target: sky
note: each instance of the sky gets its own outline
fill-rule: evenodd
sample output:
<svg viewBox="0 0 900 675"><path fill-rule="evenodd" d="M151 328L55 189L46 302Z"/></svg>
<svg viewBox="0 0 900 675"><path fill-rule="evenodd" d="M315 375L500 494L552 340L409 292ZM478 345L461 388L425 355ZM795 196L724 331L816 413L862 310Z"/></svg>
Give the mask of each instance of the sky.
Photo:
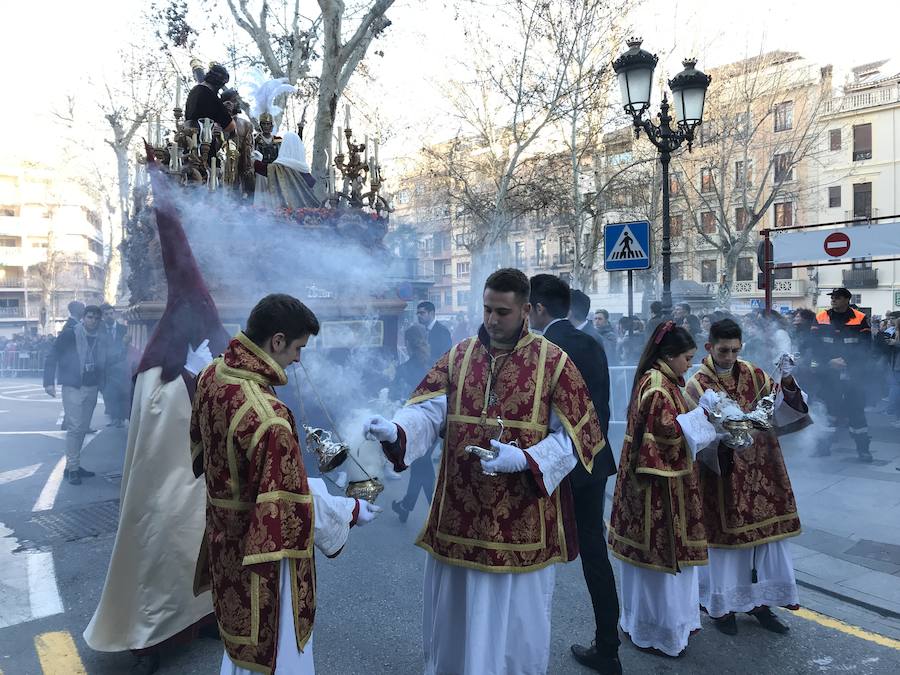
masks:
<svg viewBox="0 0 900 675"><path fill-rule="evenodd" d="M645 0L633 14L633 33L643 38L646 50L673 53L665 66L670 76L679 71L682 57L697 56L699 69L709 68L772 49L795 50L813 61L835 65L836 82L853 65L896 56L895 33L900 4L886 0L860 0L840 7L818 1L755 0L751 2L696 0ZM57 0L29 0L25 2L4 2L0 14L0 81L7 103L0 108L0 123L6 131L5 154L51 163L59 146L55 143L52 110L59 109L65 92L81 93L86 102L82 114L93 114L87 82L115 76L117 50L141 30L140 15L148 3L144 0L61 2ZM447 106L440 94L440 82L458 71L466 57L463 40L464 22L457 19L445 0L398 0L388 15L394 24L376 45L386 55L369 59L376 78L356 94L367 101L362 107L390 121L391 137L382 148L382 164L393 155L405 155L426 139L446 138L457 130L447 123ZM99 138L84 139L84 151L112 161L112 152L102 146ZM225 58L213 44L203 44L203 59ZM491 0L481 0L482 11L490 12ZM375 135L378 129L359 129Z"/></svg>

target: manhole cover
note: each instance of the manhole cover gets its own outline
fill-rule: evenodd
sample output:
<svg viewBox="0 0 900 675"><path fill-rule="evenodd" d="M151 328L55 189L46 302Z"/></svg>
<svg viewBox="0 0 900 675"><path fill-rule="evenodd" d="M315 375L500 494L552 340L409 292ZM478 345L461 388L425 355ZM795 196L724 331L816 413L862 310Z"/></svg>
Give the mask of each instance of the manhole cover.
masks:
<svg viewBox="0 0 900 675"><path fill-rule="evenodd" d="M862 539L853 546L845 551L846 554L900 565L900 545L891 544L872 540Z"/></svg>
<svg viewBox="0 0 900 675"><path fill-rule="evenodd" d="M49 512L36 515L31 518L30 523L39 527L32 528L29 539L37 543L48 543L52 540L59 541L70 541L112 533L117 530L119 511L119 500L111 500L92 504L88 506L56 512Z"/></svg>

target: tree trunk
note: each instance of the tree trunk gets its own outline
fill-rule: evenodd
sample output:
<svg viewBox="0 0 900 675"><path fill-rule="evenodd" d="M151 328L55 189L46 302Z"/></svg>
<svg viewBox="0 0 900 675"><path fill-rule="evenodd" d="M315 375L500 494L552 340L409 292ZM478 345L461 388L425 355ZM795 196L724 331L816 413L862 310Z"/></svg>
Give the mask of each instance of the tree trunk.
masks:
<svg viewBox="0 0 900 675"><path fill-rule="evenodd" d="M339 94L338 87L341 69L340 57L341 43L341 23L344 3L320 3L323 15L323 54L318 96L312 162L312 173L316 180L317 197L324 197L324 186L330 163L334 158L329 155L333 146L332 137Z"/></svg>

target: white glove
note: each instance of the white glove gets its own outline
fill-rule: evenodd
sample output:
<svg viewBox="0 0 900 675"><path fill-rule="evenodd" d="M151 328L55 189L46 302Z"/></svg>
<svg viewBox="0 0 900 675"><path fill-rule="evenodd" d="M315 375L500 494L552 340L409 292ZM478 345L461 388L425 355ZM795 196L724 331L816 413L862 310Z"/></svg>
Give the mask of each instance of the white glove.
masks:
<svg viewBox="0 0 900 675"><path fill-rule="evenodd" d="M777 366L781 373L782 379L792 375L796 368L796 364L792 355L786 353L780 356L778 362Z"/></svg>
<svg viewBox="0 0 900 675"><path fill-rule="evenodd" d="M720 394L708 388L703 394L699 400L699 406L708 412L716 408L720 402L721 399Z"/></svg>
<svg viewBox="0 0 900 675"><path fill-rule="evenodd" d="M396 442L398 437L397 425L381 416L373 416L369 421L364 424L363 429L364 437L370 440L392 443Z"/></svg>
<svg viewBox="0 0 900 675"><path fill-rule="evenodd" d="M256 161L261 161L263 160L263 156L261 152L257 150L254 150L251 154L250 156L251 160Z"/></svg>
<svg viewBox="0 0 900 675"><path fill-rule="evenodd" d="M373 521L383 509L380 507L365 500L357 499L358 509L356 521L356 525L363 526Z"/></svg>
<svg viewBox="0 0 900 675"><path fill-rule="evenodd" d="M518 447L492 440L491 447L499 453L496 459L490 460L480 459L483 471L493 473L514 473L522 471L526 469L528 465L524 452Z"/></svg>
<svg viewBox="0 0 900 675"><path fill-rule="evenodd" d="M209 340L207 338L198 346L196 350L192 350L189 344L184 368L194 375L196 375L212 361L213 357L208 347Z"/></svg>

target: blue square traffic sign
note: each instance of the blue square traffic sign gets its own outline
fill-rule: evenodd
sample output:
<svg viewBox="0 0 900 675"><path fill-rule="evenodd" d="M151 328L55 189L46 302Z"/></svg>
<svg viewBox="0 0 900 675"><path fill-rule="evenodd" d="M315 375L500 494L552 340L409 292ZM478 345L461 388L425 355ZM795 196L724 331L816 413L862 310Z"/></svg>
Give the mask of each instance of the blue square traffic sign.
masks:
<svg viewBox="0 0 900 675"><path fill-rule="evenodd" d="M648 220L606 225L604 232L604 269L608 271L625 270L639 270L651 268L650 249L650 224Z"/></svg>

